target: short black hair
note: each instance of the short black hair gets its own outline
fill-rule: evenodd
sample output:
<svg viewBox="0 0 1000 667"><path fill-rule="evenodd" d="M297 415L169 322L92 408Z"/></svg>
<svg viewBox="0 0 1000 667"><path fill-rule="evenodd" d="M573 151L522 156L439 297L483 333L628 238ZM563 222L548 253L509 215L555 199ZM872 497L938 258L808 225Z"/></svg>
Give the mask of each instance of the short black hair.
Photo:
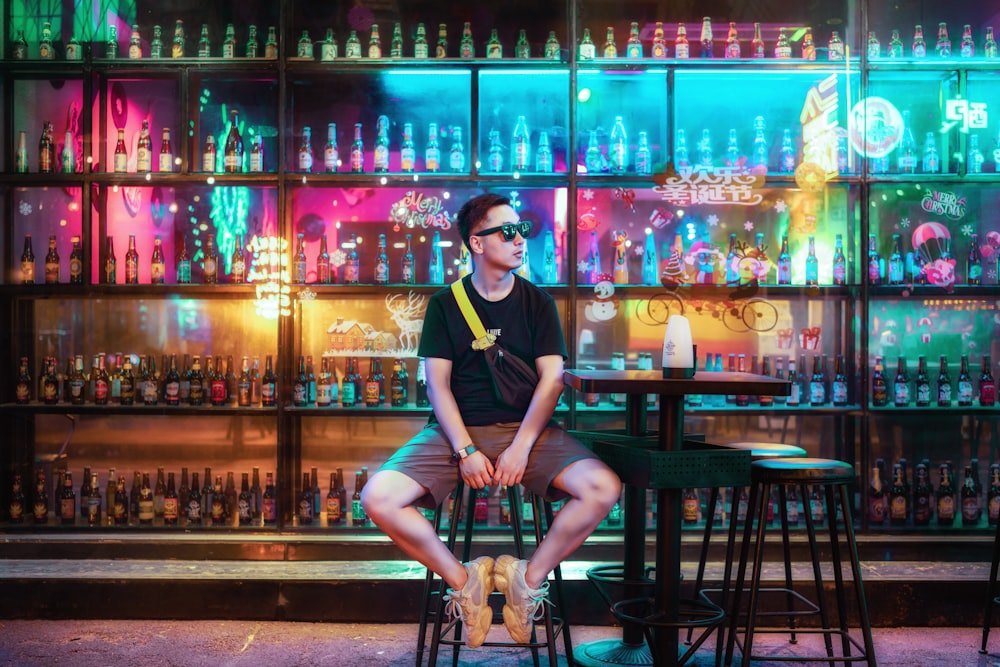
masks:
<svg viewBox="0 0 1000 667"><path fill-rule="evenodd" d="M498 206L509 206L511 203L509 198L493 193L486 193L472 198L462 206L457 215L459 233L464 244L468 249L471 229L480 222L486 219L490 210Z"/></svg>

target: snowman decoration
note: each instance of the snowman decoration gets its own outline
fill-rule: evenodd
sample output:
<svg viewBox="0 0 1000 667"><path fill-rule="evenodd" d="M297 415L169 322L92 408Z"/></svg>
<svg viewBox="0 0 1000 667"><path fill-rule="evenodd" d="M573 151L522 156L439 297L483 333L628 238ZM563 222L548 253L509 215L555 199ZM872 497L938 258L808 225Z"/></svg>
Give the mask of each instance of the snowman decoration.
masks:
<svg viewBox="0 0 1000 667"><path fill-rule="evenodd" d="M607 322L615 318L618 313L619 300L615 293L614 285L609 275L602 273L594 287L594 298L585 307L585 316L588 321L596 323Z"/></svg>

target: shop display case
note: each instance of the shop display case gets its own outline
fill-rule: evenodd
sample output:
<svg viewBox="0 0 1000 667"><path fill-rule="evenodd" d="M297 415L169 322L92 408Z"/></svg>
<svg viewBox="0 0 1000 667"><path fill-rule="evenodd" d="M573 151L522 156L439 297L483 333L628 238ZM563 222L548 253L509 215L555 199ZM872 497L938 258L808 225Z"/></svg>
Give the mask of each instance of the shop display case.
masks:
<svg viewBox="0 0 1000 667"><path fill-rule="evenodd" d="M914 521L917 463L940 495L940 463L950 462L955 502L962 504L961 474L968 465L979 513L954 528L985 528L996 427L991 404L980 404L983 353L993 354L999 232L988 221L996 195L996 126L988 112L1000 90L985 16L956 16L950 7L829 2L809 9L776 2L731 14L722 6L669 14L651 3L604 4L582 0L538 8L517 2L470 12L456 3L341 6L290 0L214 6L205 12L139 5L96 17L83 8L44 17L24 2L4 8L0 200L3 210L1 303L10 323L0 367L0 423L16 435L0 474L0 520L5 531L37 528L10 520L14 474L31 499L37 466L45 473L51 509L44 525L58 527L59 470L71 471L79 508L85 464L107 496L107 471L173 471L180 487L181 470L250 473L250 528L364 528L351 501L356 476L375 468L428 418L416 348L426 299L470 268L453 220L462 203L484 190L505 194L532 228L521 273L555 297L570 351L569 367L655 367L668 316L684 313L692 322L700 368L757 370L794 379L793 398L689 397L689 426L719 442L772 437L859 466L858 524L868 530L936 530L940 521ZM112 382L121 378L117 357L167 373L174 354L181 378L198 361L226 368L223 400L168 405L165 387L154 405L60 401L82 354L85 380L101 351ZM581 396L567 390L555 417L570 428L613 426L622 413L617 396ZM956 396L949 406L931 408L933 426L910 438L927 411L915 401L916 359L925 358L933 388L943 354ZM895 370L902 356L912 398L895 406ZM45 358L55 357L56 403L44 402ZM963 356L968 356L974 405L958 401ZM943 20L952 30L952 55L937 56L936 26ZM30 233L35 284L23 284L21 255ZM21 357L28 358L28 402L16 402ZM368 407L364 395L369 373L382 377L382 395ZM49 236L60 259L57 279L45 283ZM929 56L914 56L909 34L923 25ZM263 521L267 473L274 483L274 521ZM262 405L268 357L274 372L274 406ZM488 523L501 523L506 510L491 495ZM905 518L890 520L898 496L907 498ZM969 23L975 51L962 50L963 24ZM893 491L892 469L900 461L901 489ZM151 428L161 442L140 444ZM340 518L327 520L328 496Z"/></svg>

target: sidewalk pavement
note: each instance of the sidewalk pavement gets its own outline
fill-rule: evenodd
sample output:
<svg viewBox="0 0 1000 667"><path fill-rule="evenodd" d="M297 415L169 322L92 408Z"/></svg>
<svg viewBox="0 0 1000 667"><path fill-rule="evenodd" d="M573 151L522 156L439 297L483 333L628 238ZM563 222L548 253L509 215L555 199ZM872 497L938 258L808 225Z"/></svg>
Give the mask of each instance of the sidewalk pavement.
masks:
<svg viewBox="0 0 1000 667"><path fill-rule="evenodd" d="M0 622L0 666L30 667L92 665L122 666L145 665L197 667L274 667L415 665L416 624L345 624L233 621L12 620ZM879 667L1000 667L1000 628L989 646L996 653L981 657L977 651L981 638L980 628L875 628L874 640ZM493 647L461 650L460 666L519 667L533 664L528 650ZM572 628L574 646L620 636L620 629L612 627L580 626ZM771 636L765 640L778 654L792 648L799 650L816 637L802 637L797 647L789 647L784 636ZM712 664L712 652L702 647L693 665L705 667ZM490 640L502 640L506 635L501 625L491 628ZM450 650L440 655L439 664L450 664ZM762 667L788 663L768 661L753 663ZM560 640L560 665L564 661ZM548 663L542 651L542 664Z"/></svg>

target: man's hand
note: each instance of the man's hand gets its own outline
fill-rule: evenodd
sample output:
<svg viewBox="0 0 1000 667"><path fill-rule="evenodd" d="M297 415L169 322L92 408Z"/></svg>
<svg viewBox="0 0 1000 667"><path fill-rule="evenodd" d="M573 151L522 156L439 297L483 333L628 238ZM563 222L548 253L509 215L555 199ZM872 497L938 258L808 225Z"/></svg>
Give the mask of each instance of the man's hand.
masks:
<svg viewBox="0 0 1000 667"><path fill-rule="evenodd" d="M478 450L461 460L458 463L463 482L468 486L475 489L480 489L490 484L494 474L494 469L493 465L487 456Z"/></svg>
<svg viewBox="0 0 1000 667"><path fill-rule="evenodd" d="M525 472L530 448L512 445L501 453L497 460L494 476L495 483L505 486L512 486L520 483Z"/></svg>

